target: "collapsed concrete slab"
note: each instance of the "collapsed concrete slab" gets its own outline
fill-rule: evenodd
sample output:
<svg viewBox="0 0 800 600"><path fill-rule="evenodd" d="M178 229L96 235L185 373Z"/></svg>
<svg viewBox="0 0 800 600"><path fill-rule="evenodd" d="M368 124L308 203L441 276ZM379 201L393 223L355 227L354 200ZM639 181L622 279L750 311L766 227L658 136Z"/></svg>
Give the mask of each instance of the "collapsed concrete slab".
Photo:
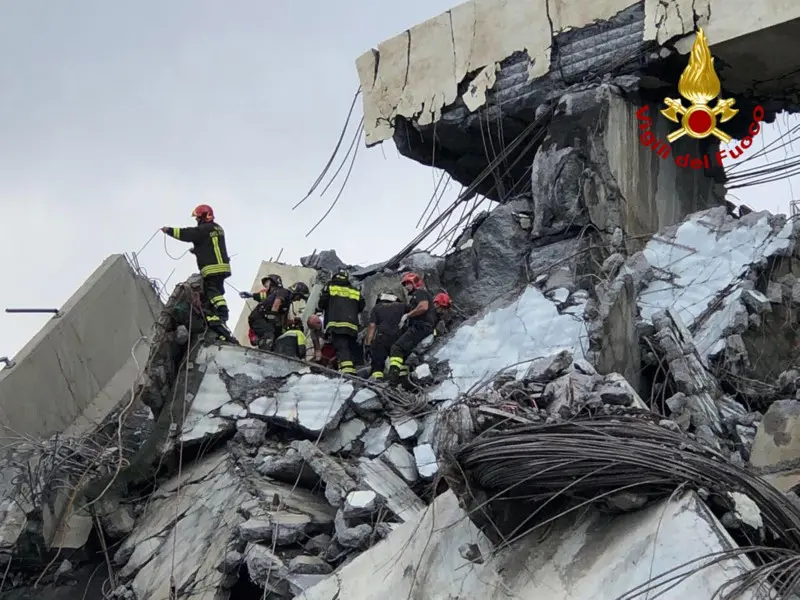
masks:
<svg viewBox="0 0 800 600"><path fill-rule="evenodd" d="M499 600L511 596L526 598L542 597L594 600L600 588L606 598L618 597L668 571L694 559L709 563L708 555L734 547L733 542L717 520L693 494L685 494L674 501L666 500L646 510L618 517L588 514L578 522L562 522L555 525L544 541L535 532L504 549L494 549L463 511L452 493L448 492L437 498L417 519L401 526L390 537L361 555L330 577L307 590L298 597L304 600L371 599L377 586L391 591L391 598L415 597L418 593L427 598L458 596L469 590L470 596ZM733 575L744 573L753 566L747 560L733 558L700 570L668 590L660 588L664 598L675 600L691 597L708 598ZM472 564L461 553L474 546ZM748 600L768 597L754 592L744 597Z"/></svg>

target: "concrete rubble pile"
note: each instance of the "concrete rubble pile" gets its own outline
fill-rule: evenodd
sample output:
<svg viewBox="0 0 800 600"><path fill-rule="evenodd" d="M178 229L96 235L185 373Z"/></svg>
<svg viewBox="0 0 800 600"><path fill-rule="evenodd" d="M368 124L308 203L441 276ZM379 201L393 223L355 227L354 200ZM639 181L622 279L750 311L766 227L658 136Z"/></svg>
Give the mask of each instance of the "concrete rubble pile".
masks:
<svg viewBox="0 0 800 600"><path fill-rule="evenodd" d="M763 509L742 492L723 513L710 495L678 484L669 498L617 493L532 533L502 527L513 520L490 504L490 493L471 484L459 462L459 451L483 435L512 436L517 428L548 428L588 419L642 419L676 435L665 446L692 445L717 462L757 475L778 490L771 500L793 519L800 507L800 347L797 342L800 298L800 231L795 220L726 205L722 169L680 169L639 144L636 115L641 69L660 58L641 38L645 7L635 3L610 19L558 33L553 56L560 66L545 78L527 77L526 59L519 51L479 70L485 84L473 103L455 102L432 124L401 117L371 135L394 136L403 154L444 169L469 185L487 163L483 118L505 119L488 134L492 147L503 148L519 133L535 137L506 173L487 178L477 189L493 201L489 210L471 217L442 257L412 249L365 268L346 264L330 249L301 259L320 274L312 296L331 273L345 267L367 300L363 326L379 292L387 288L402 296L400 272L417 271L431 291L447 290L457 315L448 334L423 341L409 359L415 391L393 391L361 378L345 377L307 362L206 339L196 293L202 288L198 275L176 287L152 336L150 360L120 414L99 427L94 441L70 440L14 448L1 466L0 557L9 568L0 590L24 598L101 597L123 600L223 600L230 598L389 600L412 598L545 598L579 600L644 597L646 583L690 560L762 541ZM659 596L666 599L709 598L731 578L751 571L757 562L742 554L697 570ZM91 451L30 486L30 468L83 445L105 448L85 479ZM636 51L602 81L590 74L624 45ZM571 53L586 54L593 38L615 45L601 57L560 64ZM685 138L675 143L675 152L712 153L716 149ZM393 66L389 56L363 70L373 77ZM684 31L658 39L668 57ZM774 590L747 592L746 599L779 597ZM663 138L671 125L661 119L652 130ZM56 596L70 584L78 596ZM399 54L410 60L410 41Z"/></svg>

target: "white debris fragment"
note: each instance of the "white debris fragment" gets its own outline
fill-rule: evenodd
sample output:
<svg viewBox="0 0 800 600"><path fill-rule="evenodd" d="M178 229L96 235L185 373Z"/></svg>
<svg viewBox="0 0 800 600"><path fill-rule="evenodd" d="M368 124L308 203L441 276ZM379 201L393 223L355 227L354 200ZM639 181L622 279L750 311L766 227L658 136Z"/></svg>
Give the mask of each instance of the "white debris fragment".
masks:
<svg viewBox="0 0 800 600"><path fill-rule="evenodd" d="M334 454L340 452L348 452L352 450L353 444L367 429L367 425L360 419L357 418L341 423L337 428L326 434L320 442L319 447L325 452L329 454Z"/></svg>
<svg viewBox="0 0 800 600"><path fill-rule="evenodd" d="M377 495L374 491L368 490L367 491L360 490L349 493L346 498L344 509L346 518L353 514L362 513L368 513L375 510L377 499Z"/></svg>
<svg viewBox="0 0 800 600"><path fill-rule="evenodd" d="M408 483L414 483L419 477L414 457L401 445L395 443L390 446L380 457L385 463L391 467Z"/></svg>
<svg viewBox="0 0 800 600"><path fill-rule="evenodd" d="M568 299L570 294L569 290L565 288L557 288L549 293L549 296L557 303L561 304L565 303Z"/></svg>
<svg viewBox="0 0 800 600"><path fill-rule="evenodd" d="M350 401L354 409L360 414L363 412L370 412L379 411L383 408L380 400L376 393L368 388L361 388Z"/></svg>
<svg viewBox="0 0 800 600"><path fill-rule="evenodd" d="M414 438L418 434L420 427L419 422L412 418L408 417L402 417L404 418L392 419L392 425L397 435L402 440L408 440Z"/></svg>
<svg viewBox="0 0 800 600"><path fill-rule="evenodd" d="M734 511L736 515L743 523L756 529L760 528L764 525L760 510L754 501L748 496L739 492L730 492L729 495L734 503Z"/></svg>
<svg viewBox="0 0 800 600"><path fill-rule="evenodd" d="M561 315L554 303L550 301L534 286L530 286L510 305L490 312L474 324L461 326L452 337L435 355L436 360L449 361L451 377L431 393L431 400L450 400L465 392L484 378L512 365L518 365L506 371L521 378L527 368L526 360L538 356L549 356L565 349L573 352L575 359L583 357L582 347L588 347L586 328L582 320L574 315Z"/></svg>
<svg viewBox="0 0 800 600"><path fill-rule="evenodd" d="M308 374L301 376L293 375L273 397L262 396L251 403L249 409L251 414L259 415L295 425L311 433L318 433L336 424L341 416L347 399L352 395L354 388L349 382L334 380L319 374Z"/></svg>
<svg viewBox="0 0 800 600"><path fill-rule="evenodd" d="M247 409L246 409L236 402L228 402L219 409L219 416L226 418L234 418L234 419L247 417L248 413Z"/></svg>
<svg viewBox="0 0 800 600"><path fill-rule="evenodd" d="M431 444L423 444L418 446L414 447L413 452L418 472L420 476L426 479L432 478L438 471L438 466L435 454Z"/></svg>
<svg viewBox="0 0 800 600"><path fill-rule="evenodd" d="M378 426L368 429L361 439L364 445L364 449L363 454L368 457L373 458L378 456L384 452L390 445L390 439L392 428L388 423L383 423Z"/></svg>
<svg viewBox="0 0 800 600"><path fill-rule="evenodd" d="M423 380L431 377L432 375L430 367L427 363L423 363L415 368L414 373L415 377L419 380Z"/></svg>
<svg viewBox="0 0 800 600"><path fill-rule="evenodd" d="M773 234L767 213L753 213L742 219L735 220L727 215L724 206L697 213L677 227L674 237L668 239L655 235L644 250L645 259L658 271L669 273L669 277L655 279L641 292L639 301L642 317L648 321L656 311L671 307L679 313L686 326L692 328L697 319L715 299L716 295L744 275L751 264L790 245L791 227L783 229L778 235Z"/></svg>

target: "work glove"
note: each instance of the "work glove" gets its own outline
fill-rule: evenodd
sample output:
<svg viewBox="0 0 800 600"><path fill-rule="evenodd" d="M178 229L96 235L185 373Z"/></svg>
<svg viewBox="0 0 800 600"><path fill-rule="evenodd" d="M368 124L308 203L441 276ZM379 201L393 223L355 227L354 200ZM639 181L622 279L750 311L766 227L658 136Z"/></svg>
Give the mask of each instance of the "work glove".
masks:
<svg viewBox="0 0 800 600"><path fill-rule="evenodd" d="M365 362L370 363L372 360L372 355L371 346L372 345L365 343L363 349L364 358Z"/></svg>
<svg viewBox="0 0 800 600"><path fill-rule="evenodd" d="M408 319L408 315L404 314L401 318L399 324L399 328L401 329L405 327L407 323Z"/></svg>
<svg viewBox="0 0 800 600"><path fill-rule="evenodd" d="M169 226L165 226L160 228L160 231L164 233L168 233L173 228L167 227Z"/></svg>
<svg viewBox="0 0 800 600"><path fill-rule="evenodd" d="M239 294L240 298L245 299L249 299L253 298L253 294L252 293L244 292L240 292Z"/></svg>

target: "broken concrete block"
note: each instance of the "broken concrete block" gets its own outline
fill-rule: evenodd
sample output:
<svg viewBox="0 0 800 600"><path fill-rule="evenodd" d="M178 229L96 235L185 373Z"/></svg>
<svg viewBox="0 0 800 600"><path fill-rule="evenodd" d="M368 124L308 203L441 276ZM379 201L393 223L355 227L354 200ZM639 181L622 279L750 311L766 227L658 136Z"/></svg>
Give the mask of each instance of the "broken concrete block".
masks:
<svg viewBox="0 0 800 600"><path fill-rule="evenodd" d="M392 432L392 427L387 423L381 423L380 425L369 428L361 438L364 445L363 454L368 457L373 458L378 456L384 452L391 444L390 439Z"/></svg>
<svg viewBox="0 0 800 600"><path fill-rule="evenodd" d="M401 444L394 443L379 457L408 483L414 483L419 477L414 458Z"/></svg>
<svg viewBox="0 0 800 600"><path fill-rule="evenodd" d="M320 374L307 374L302 376L292 375L278 392L272 397L263 396L253 401L249 406L250 414L260 416L290 426L296 427L308 434L317 435L324 430L335 427L344 411L345 404L355 390L352 384L343 380L332 379Z"/></svg>
<svg viewBox="0 0 800 600"><path fill-rule="evenodd" d="M438 471L438 463L432 445L428 443L419 445L413 448L413 452L418 472L421 477L425 479L430 479L434 477Z"/></svg>
<svg viewBox="0 0 800 600"><path fill-rule="evenodd" d="M305 543L304 548L308 553L323 554L331 544L332 538L330 535L323 533L312 537Z"/></svg>
<svg viewBox="0 0 800 600"><path fill-rule="evenodd" d="M420 424L416 419L409 417L402 417L400 418L392 419L392 425L397 435L400 440L410 440L417 436L420 429Z"/></svg>
<svg viewBox="0 0 800 600"><path fill-rule="evenodd" d="M625 261L625 257L620 253L613 253L604 260L601 267L602 272L609 278L615 278Z"/></svg>
<svg viewBox="0 0 800 600"><path fill-rule="evenodd" d="M290 574L309 575L323 575L331 573L333 569L330 565L320 558L315 556L299 555L294 558L289 562L288 569Z"/></svg>
<svg viewBox="0 0 800 600"><path fill-rule="evenodd" d="M777 381L777 387L781 393L792 394L798 389L798 384L800 381L800 371L793 369L789 369L780 374Z"/></svg>
<svg viewBox="0 0 800 600"><path fill-rule="evenodd" d="M349 492L358 489L357 484L347 473L341 464L333 458L326 455L312 443L306 440L294 441L291 445L325 484L325 497L332 506L336 507L340 506Z"/></svg>
<svg viewBox="0 0 800 600"><path fill-rule="evenodd" d="M367 425L361 419L353 419L340 423L337 428L323 435L323 437L320 441L319 446L326 453L333 454L352 451L354 442L358 440L367 429Z"/></svg>
<svg viewBox="0 0 800 600"><path fill-rule="evenodd" d="M555 355L536 359L531 362L523 379L528 381L544 383L554 380L572 367L573 357L571 351L565 350Z"/></svg>
<svg viewBox="0 0 800 600"><path fill-rule="evenodd" d="M248 413L247 409L237 402L228 402L219 409L219 416L224 418L239 419L247 418Z"/></svg>
<svg viewBox="0 0 800 600"><path fill-rule="evenodd" d="M349 493L346 498L342 510L344 516L347 521L369 517L376 510L378 497L374 491L369 490L367 491L354 491Z"/></svg>
<svg viewBox="0 0 800 600"><path fill-rule="evenodd" d="M357 549L365 547L368 545L373 529L371 525L364 523L359 524L352 527L348 526L344 516L342 510L338 510L334 522L336 538L337 542L345 548Z"/></svg>
<svg viewBox="0 0 800 600"><path fill-rule="evenodd" d="M421 384L425 385L431 383L433 380L431 371L430 367L427 363L423 363L414 369L414 378Z"/></svg>
<svg viewBox="0 0 800 600"><path fill-rule="evenodd" d="M772 307L768 297L755 290L744 290L741 295L741 300L750 311L756 314L760 314L771 311Z"/></svg>
<svg viewBox="0 0 800 600"><path fill-rule="evenodd" d="M779 470L785 466L785 471L795 471L797 462L800 457L800 402L793 400L778 400L769 407L758 427L756 435L751 448L750 459L750 464L755 467L762 468L769 467L771 471ZM789 489L800 482L800 475L795 475L793 485L786 481L780 489Z"/></svg>
<svg viewBox="0 0 800 600"><path fill-rule="evenodd" d="M768 281L767 292L766 296L769 300L771 304L778 304L782 303L782 295L783 297L782 287L780 283L773 281Z"/></svg>
<svg viewBox="0 0 800 600"><path fill-rule="evenodd" d="M363 416L368 416L376 412L384 410L380 399L376 393L368 388L362 388L353 397L350 402L355 412Z"/></svg>
<svg viewBox="0 0 800 600"><path fill-rule="evenodd" d="M570 293L570 289L563 287L559 287L547 293L547 297L548 297L558 304L562 304L566 303L569 298Z"/></svg>
<svg viewBox="0 0 800 600"><path fill-rule="evenodd" d="M241 419L236 422L237 431L247 445L254 446L258 446L262 444L265 438L268 428L266 423L257 419Z"/></svg>
<svg viewBox="0 0 800 600"><path fill-rule="evenodd" d="M425 504L390 467L378 459L366 459L362 458L359 463L359 468L362 480L365 485L383 499L386 506L400 521L407 521L413 518L425 508Z"/></svg>
<svg viewBox="0 0 800 600"><path fill-rule="evenodd" d="M287 594L289 586L285 579L288 575L288 568L281 559L264 546L256 543L248 543L244 555L249 577L252 583L275 594Z"/></svg>

